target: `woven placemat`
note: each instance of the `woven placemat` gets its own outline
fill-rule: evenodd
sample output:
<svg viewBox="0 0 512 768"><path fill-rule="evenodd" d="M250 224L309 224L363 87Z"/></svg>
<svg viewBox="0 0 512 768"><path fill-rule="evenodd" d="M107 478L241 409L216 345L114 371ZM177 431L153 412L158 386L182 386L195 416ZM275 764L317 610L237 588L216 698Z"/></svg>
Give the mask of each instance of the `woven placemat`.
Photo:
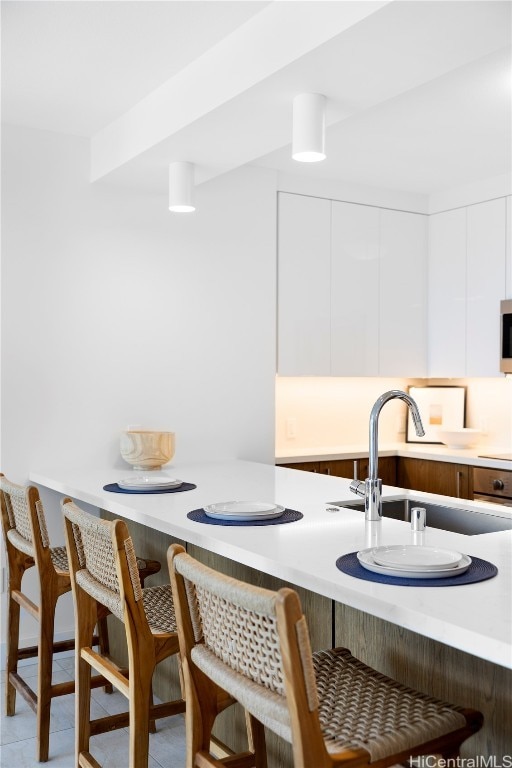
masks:
<svg viewBox="0 0 512 768"><path fill-rule="evenodd" d="M356 578L368 581L399 586L433 587L450 586L456 586L483 581L494 577L498 572L497 567L488 561L470 555L472 561L467 571L458 575L433 579L428 579L387 576L367 570L360 564L357 558L357 551L341 556L336 561L336 566L340 571Z"/></svg>
<svg viewBox="0 0 512 768"><path fill-rule="evenodd" d="M197 487L195 484L183 482L180 486L174 488L162 489L131 489L129 490L120 488L117 483L106 484L103 488L103 490L111 492L127 494L150 494L173 493L186 491L194 489Z"/></svg>
<svg viewBox="0 0 512 768"><path fill-rule="evenodd" d="M227 520L215 519L206 515L205 511L201 508L192 511L187 514L188 518L194 521L211 525L234 526L262 526L284 524L294 522L303 518L303 513L290 509L285 509L282 515L278 517L265 520L243 521Z"/></svg>

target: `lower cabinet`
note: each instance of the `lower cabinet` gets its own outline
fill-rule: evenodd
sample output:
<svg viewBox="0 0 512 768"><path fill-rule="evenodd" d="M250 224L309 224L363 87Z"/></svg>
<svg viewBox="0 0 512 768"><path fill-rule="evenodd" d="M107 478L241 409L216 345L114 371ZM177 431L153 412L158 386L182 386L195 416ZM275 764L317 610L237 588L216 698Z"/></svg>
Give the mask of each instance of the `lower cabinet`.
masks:
<svg viewBox="0 0 512 768"><path fill-rule="evenodd" d="M432 461L425 459L412 459L401 456L381 456L379 460L379 476L384 485L392 485L414 491L423 491L427 493L436 493L442 496L453 496L460 499L473 499L473 480L472 467L465 464L456 464L446 461ZM279 465L291 469L300 469L306 472L317 472L323 475L332 475L351 479L364 480L368 477L368 457L360 459L332 459L328 461L306 461Z"/></svg>
<svg viewBox="0 0 512 768"><path fill-rule="evenodd" d="M330 475L351 479L365 480L368 476L369 472L369 457L334 460L324 460L308 462L290 463L279 465L284 467ZM379 475L384 485L397 485L396 465L398 461L394 455L390 457L380 457L378 465Z"/></svg>
<svg viewBox="0 0 512 768"><path fill-rule="evenodd" d="M472 469L469 465L402 457L398 457L397 468L396 485L402 488L467 499L472 498L473 493L472 480Z"/></svg>
<svg viewBox="0 0 512 768"><path fill-rule="evenodd" d="M464 464L412 458L390 456L392 457L379 457L378 474L384 485L391 485L401 488L460 498L471 499L473 494L472 467ZM283 467L353 479L365 480L369 474L369 458L365 457L356 459L324 460L282 464Z"/></svg>

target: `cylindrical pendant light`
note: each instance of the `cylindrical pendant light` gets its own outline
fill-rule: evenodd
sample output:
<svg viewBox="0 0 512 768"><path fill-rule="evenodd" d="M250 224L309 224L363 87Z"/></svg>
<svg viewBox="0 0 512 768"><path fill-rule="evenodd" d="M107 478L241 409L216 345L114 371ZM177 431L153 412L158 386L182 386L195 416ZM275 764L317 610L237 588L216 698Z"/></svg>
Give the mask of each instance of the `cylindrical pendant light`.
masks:
<svg viewBox="0 0 512 768"><path fill-rule="evenodd" d="M169 210L173 212L186 213L195 211L194 196L194 168L192 163L179 161L181 162L174 162L169 165Z"/></svg>
<svg viewBox="0 0 512 768"><path fill-rule="evenodd" d="M325 97L321 94L299 94L294 98L293 107L293 131L292 154L293 159L302 162L317 162L325 159Z"/></svg>

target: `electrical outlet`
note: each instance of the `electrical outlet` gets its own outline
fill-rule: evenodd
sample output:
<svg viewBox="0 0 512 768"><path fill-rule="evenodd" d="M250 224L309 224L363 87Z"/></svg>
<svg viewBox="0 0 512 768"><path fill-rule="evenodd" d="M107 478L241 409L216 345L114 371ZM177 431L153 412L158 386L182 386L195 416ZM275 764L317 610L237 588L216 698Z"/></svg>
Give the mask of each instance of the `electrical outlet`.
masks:
<svg viewBox="0 0 512 768"><path fill-rule="evenodd" d="M397 415L395 423L395 429L398 434L405 434L406 430L406 426L404 421L402 417Z"/></svg>
<svg viewBox="0 0 512 768"><path fill-rule="evenodd" d="M286 435L288 439L295 439L297 436L297 421L295 417L291 417L286 420Z"/></svg>

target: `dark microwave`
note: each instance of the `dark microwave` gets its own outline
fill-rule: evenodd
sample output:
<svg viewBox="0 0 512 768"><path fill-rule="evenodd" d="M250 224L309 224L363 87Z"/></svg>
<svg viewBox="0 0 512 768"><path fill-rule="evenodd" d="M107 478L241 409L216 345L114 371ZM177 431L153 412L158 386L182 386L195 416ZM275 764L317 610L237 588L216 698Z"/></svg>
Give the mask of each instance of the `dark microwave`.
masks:
<svg viewBox="0 0 512 768"><path fill-rule="evenodd" d="M512 374L512 300L502 300L501 304L501 355L500 368L501 372Z"/></svg>

